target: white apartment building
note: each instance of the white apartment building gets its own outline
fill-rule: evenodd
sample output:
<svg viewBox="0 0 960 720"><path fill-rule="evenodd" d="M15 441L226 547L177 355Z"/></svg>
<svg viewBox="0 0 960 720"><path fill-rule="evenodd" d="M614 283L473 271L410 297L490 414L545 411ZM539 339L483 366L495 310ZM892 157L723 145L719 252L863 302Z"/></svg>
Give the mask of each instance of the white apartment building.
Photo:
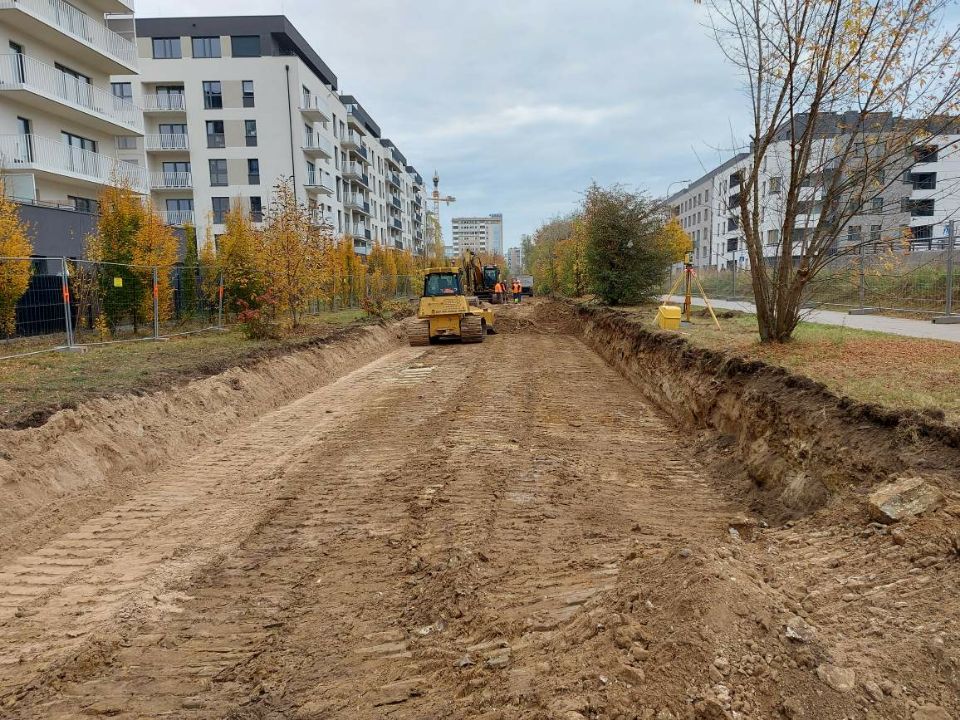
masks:
<svg viewBox="0 0 960 720"><path fill-rule="evenodd" d="M133 40L133 1L127 0L0 0L0 126L0 169L4 173L6 193L21 203L21 217L29 223L36 255L82 256L82 240L95 225L97 197L106 185L124 182L137 191L147 193L147 177L143 167L117 160L116 137L132 143L143 137L144 126L141 112L130 97L111 92L110 75L121 73L135 76L138 70L137 50Z"/></svg>
<svg viewBox="0 0 960 720"><path fill-rule="evenodd" d="M518 247L511 247L507 252L507 260L511 275L517 275L522 274L523 265L522 248Z"/></svg>
<svg viewBox="0 0 960 720"><path fill-rule="evenodd" d="M458 217L452 219L452 240L454 252L458 255L467 250L503 255L503 214L492 214L484 217Z"/></svg>
<svg viewBox="0 0 960 720"><path fill-rule="evenodd" d="M838 248L901 237L904 229L909 227L912 249L919 250L938 247L937 240L945 237L949 220L960 220L960 134L942 134L922 142L897 167L880 173L876 179L883 190L866 202L861 211L847 223L838 241ZM669 204L694 243L694 264L700 267L748 267L749 261L740 229L739 206L741 182L752 161L749 152L734 157L668 199ZM789 141L782 139L773 144L764 159L759 181L762 232L766 257L776 256L782 241L783 200L789 176ZM822 183L812 178L800 198L806 211L798 217L791 239L794 256L802 252L805 234L812 231L819 219L819 209L823 194ZM825 165L839 131L831 132L830 127L851 127L853 119L836 114L820 120L825 124L824 137L816 143L813 156L822 158Z"/></svg>
<svg viewBox="0 0 960 720"><path fill-rule="evenodd" d="M115 76L115 90L130 94L144 110L145 133L142 139L117 138L122 158L141 159L148 171L152 201L170 226L196 225L198 240L223 234L227 209L239 202L257 223L262 220L269 204L273 187L280 177L292 178L298 200L310 207L317 223L331 226L336 234L350 236L358 253L367 255L374 243L419 252L423 244L423 180L392 142L382 139L380 128L354 96L338 94L338 78L284 16L147 18L137 21L137 43L141 65L140 76Z"/></svg>

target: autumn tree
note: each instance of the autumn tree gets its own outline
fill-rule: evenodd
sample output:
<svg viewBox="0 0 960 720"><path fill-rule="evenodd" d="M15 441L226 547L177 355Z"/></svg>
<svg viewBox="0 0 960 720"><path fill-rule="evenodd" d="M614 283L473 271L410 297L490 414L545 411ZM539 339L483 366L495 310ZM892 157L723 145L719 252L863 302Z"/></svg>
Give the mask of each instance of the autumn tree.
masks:
<svg viewBox="0 0 960 720"><path fill-rule="evenodd" d="M143 317L153 317L153 285L151 281L152 269L156 268L156 291L158 316L161 321L169 319L173 313L173 296L171 284L171 272L178 259L178 239L171 228L164 224L160 216L151 205L141 205L141 218L134 240L133 264L140 267L146 278L144 283L146 287L139 300Z"/></svg>
<svg viewBox="0 0 960 720"><path fill-rule="evenodd" d="M100 299L99 307L106 325L112 334L126 319L132 323L134 332L147 321L143 297L153 283L148 284L145 269L134 267L137 257L137 239L145 214L142 198L121 182L107 185L99 196L99 217L96 233L88 239L86 252L88 259L103 264L96 276Z"/></svg>
<svg viewBox="0 0 960 720"><path fill-rule="evenodd" d="M184 228L185 242L185 250L183 262L180 271L180 310L186 318L191 318L195 313L197 309L198 278L200 273L196 231L195 227L187 224Z"/></svg>
<svg viewBox="0 0 960 720"><path fill-rule="evenodd" d="M662 223L660 207L643 194L632 192L620 186L603 188L595 184L586 190L582 211L586 244L585 260L592 291L607 304L614 305L635 302L655 294L670 263L670 257L658 241Z"/></svg>
<svg viewBox="0 0 960 720"><path fill-rule="evenodd" d="M16 305L29 288L31 272L31 264L29 260L20 259L0 260L0 331L8 338L16 333ZM5 194L2 177L0 180L0 258L29 258L33 252L33 246L27 235L27 227L20 219L16 203Z"/></svg>
<svg viewBox="0 0 960 720"><path fill-rule="evenodd" d="M225 303L233 311L257 306L257 297L264 291L265 281L261 268L266 262L258 255L261 251L261 231L255 228L248 212L238 197L224 217L225 232L219 237L218 243L208 242L216 247L216 268L223 276Z"/></svg>
<svg viewBox="0 0 960 720"><path fill-rule="evenodd" d="M693 248L693 242L689 235L683 228L678 218L673 217L661 227L656 239L668 256L671 262L675 263L684 261L685 257Z"/></svg>
<svg viewBox="0 0 960 720"><path fill-rule="evenodd" d="M282 177L274 188L274 196L264 218L264 227L259 236L259 260L262 264L261 270L265 285L273 294L278 304L287 312L294 327L298 326L309 302L322 298L324 290L324 269L328 247L332 240L329 227L323 228L315 226L310 210L297 200L292 181Z"/></svg>
<svg viewBox="0 0 960 720"><path fill-rule="evenodd" d="M851 220L867 212L886 212L891 187L903 181L913 164L928 159L940 136L957 131L956 113L960 90L960 64L955 56L960 27L947 11L953 0L704 0L717 41L744 80L752 116L746 168L731 178L728 202L748 253L761 340L780 342L788 340L796 327L813 278L838 255L857 253L874 238L851 231ZM896 236L896 225L909 224L910 208L903 214L894 198L895 220L884 231Z"/></svg>

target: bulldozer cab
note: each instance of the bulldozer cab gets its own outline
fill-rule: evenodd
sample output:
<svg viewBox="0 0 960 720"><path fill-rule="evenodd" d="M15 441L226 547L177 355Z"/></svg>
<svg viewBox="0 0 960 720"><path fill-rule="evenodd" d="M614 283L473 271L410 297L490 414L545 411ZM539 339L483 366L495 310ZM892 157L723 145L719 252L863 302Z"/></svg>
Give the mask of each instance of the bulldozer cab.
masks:
<svg viewBox="0 0 960 720"><path fill-rule="evenodd" d="M458 295L463 295L462 282L460 273L452 270L445 270L429 271L424 280L424 286L423 297L438 297Z"/></svg>
<svg viewBox="0 0 960 720"><path fill-rule="evenodd" d="M495 265L485 265L483 269L484 287L488 289L493 289L499 280L500 268Z"/></svg>

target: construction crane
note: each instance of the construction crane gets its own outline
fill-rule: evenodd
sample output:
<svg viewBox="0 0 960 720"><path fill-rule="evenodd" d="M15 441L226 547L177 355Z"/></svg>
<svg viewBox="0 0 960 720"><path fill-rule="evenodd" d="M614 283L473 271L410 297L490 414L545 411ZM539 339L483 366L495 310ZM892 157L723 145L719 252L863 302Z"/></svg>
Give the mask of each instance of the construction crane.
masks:
<svg viewBox="0 0 960 720"><path fill-rule="evenodd" d="M433 178L433 184L434 188L430 198L433 204L432 214L433 218L432 226L434 235L433 242L434 249L438 256L438 259L443 260L444 254L442 235L442 227L440 215L440 209L441 203L449 205L456 201L455 196L442 196L439 190L439 184L440 178L436 169Z"/></svg>

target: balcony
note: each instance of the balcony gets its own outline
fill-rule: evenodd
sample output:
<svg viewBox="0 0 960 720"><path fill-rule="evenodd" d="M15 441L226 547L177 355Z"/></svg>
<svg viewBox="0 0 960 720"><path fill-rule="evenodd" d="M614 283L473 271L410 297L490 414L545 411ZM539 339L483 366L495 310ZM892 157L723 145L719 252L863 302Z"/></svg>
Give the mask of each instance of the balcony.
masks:
<svg viewBox="0 0 960 720"><path fill-rule="evenodd" d="M308 171L305 182L305 186L308 191L320 192L328 195L332 195L334 191L332 184L329 180L324 179L322 172L314 170L315 171Z"/></svg>
<svg viewBox="0 0 960 720"><path fill-rule="evenodd" d="M371 230L366 226L359 224L347 225L347 234L354 238L356 240L370 240L372 236Z"/></svg>
<svg viewBox="0 0 960 720"><path fill-rule="evenodd" d="M403 207L400 199L397 195L391 195L390 201L392 206L399 210Z"/></svg>
<svg viewBox="0 0 960 720"><path fill-rule="evenodd" d="M32 172L38 176L62 182L65 177L88 186L128 185L134 192L145 194L149 192L149 179L147 170L102 154L82 149L51 139L35 135L1 135L0 140L0 168L10 172Z"/></svg>
<svg viewBox="0 0 960 720"><path fill-rule="evenodd" d="M400 172L405 171L406 164L405 159L396 148L389 148L390 151L387 155L387 160L397 167Z"/></svg>
<svg viewBox="0 0 960 720"><path fill-rule="evenodd" d="M346 105L348 123L352 124L358 128L362 129L364 126L363 120L360 115L360 110L353 105Z"/></svg>
<svg viewBox="0 0 960 720"><path fill-rule="evenodd" d="M311 157L320 157L328 159L332 158L334 153L333 147L331 142L322 136L316 133L305 136L302 148L305 153Z"/></svg>
<svg viewBox="0 0 960 720"><path fill-rule="evenodd" d="M184 152L189 150L189 140L187 134L173 133L175 134L149 134L145 136L145 149L148 151L165 151Z"/></svg>
<svg viewBox="0 0 960 720"><path fill-rule="evenodd" d="M401 188L399 176L395 173L386 173L386 179L388 183L398 189Z"/></svg>
<svg viewBox="0 0 960 720"><path fill-rule="evenodd" d="M326 123L331 120L331 113L325 100L318 96L302 96L300 111L309 121Z"/></svg>
<svg viewBox="0 0 960 720"><path fill-rule="evenodd" d="M335 228L333 218L323 214L323 212L318 208L314 208L310 210L310 222L312 226L331 229Z"/></svg>
<svg viewBox="0 0 960 720"><path fill-rule="evenodd" d="M163 210L158 212L163 224L170 226L177 226L194 225L194 211L190 210L178 211Z"/></svg>
<svg viewBox="0 0 960 720"><path fill-rule="evenodd" d="M391 218L391 229L398 230L402 231L403 227L402 222L399 218Z"/></svg>
<svg viewBox="0 0 960 720"><path fill-rule="evenodd" d="M22 33L53 42L58 45L61 52L74 55L83 54L90 64L109 74L129 74L138 72L138 56L135 44L109 29L104 22L84 13L63 0L0 0L0 17L7 15L12 26ZM51 30L58 35L55 40L51 39Z"/></svg>
<svg viewBox="0 0 960 720"><path fill-rule="evenodd" d="M73 122L95 128L104 133L114 135L143 134L143 121L139 109L131 103L116 97L112 93L82 81L71 75L29 56L18 54L2 54L0 58L0 92L30 106Z"/></svg>
<svg viewBox="0 0 960 720"><path fill-rule="evenodd" d="M341 138L341 144L344 149L353 151L364 159L368 159L368 150L360 134L350 131Z"/></svg>
<svg viewBox="0 0 960 720"><path fill-rule="evenodd" d="M361 163L353 162L349 162L344 164L342 171L344 179L351 180L359 183L369 188L369 177L364 171L364 167Z"/></svg>
<svg viewBox="0 0 960 720"><path fill-rule="evenodd" d="M161 95L153 94L148 94L143 96L143 113L186 113L185 100L184 94L165 94Z"/></svg>
<svg viewBox="0 0 960 720"><path fill-rule="evenodd" d="M368 215L370 214L370 204L360 193L347 193L344 197L343 204L346 209L356 211Z"/></svg>
<svg viewBox="0 0 960 720"><path fill-rule="evenodd" d="M170 190L189 189L193 187L191 172L161 172L152 172L150 176L151 182L151 189L156 190Z"/></svg>

